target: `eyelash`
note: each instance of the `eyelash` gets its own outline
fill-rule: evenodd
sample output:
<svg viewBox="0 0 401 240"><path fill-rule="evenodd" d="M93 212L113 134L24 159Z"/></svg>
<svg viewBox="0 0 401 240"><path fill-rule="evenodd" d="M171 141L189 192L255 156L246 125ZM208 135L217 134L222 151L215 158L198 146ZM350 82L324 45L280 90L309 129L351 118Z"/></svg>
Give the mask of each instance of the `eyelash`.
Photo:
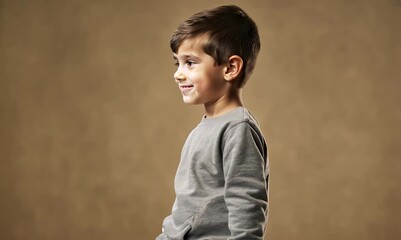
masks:
<svg viewBox="0 0 401 240"><path fill-rule="evenodd" d="M185 65L188 65L186 66L191 67L194 63L195 65L195 62L191 60L186 60ZM174 64L175 66L179 66L179 62L177 60Z"/></svg>
<svg viewBox="0 0 401 240"><path fill-rule="evenodd" d="M185 64L190 67L191 66L196 62L189 60L187 60Z"/></svg>

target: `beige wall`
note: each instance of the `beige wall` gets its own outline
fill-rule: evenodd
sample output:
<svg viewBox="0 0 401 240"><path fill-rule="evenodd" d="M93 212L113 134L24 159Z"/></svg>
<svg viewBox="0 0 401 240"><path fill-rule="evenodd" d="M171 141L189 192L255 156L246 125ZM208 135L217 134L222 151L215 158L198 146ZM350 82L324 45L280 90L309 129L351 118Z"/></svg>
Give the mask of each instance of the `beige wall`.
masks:
<svg viewBox="0 0 401 240"><path fill-rule="evenodd" d="M202 114L202 106L184 106L172 78L174 67L168 44L171 33L180 22L197 11L223 4L229 1L38 1L1 0L0 5L0 160L0 239L21 240L153 239L159 232L163 218L169 213L173 199L173 180L182 144L188 132L196 125ZM246 106L258 117L270 146L271 168L271 208L268 240L323 240L339 239L388 240L401 238L401 186L401 43L401 2L396 0L312 1L281 0L257 1L231 1L241 6L258 22L263 47L254 75L245 89Z"/></svg>

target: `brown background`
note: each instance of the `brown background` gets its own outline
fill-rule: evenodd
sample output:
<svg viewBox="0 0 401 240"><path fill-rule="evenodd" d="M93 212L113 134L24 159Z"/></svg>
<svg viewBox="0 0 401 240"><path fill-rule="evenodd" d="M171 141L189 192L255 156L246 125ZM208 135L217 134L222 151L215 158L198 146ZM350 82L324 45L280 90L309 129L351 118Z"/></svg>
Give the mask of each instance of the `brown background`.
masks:
<svg viewBox="0 0 401 240"><path fill-rule="evenodd" d="M173 180L181 148L187 134L201 120L202 106L185 106L172 78L174 67L168 44L170 35L181 21L198 11L230 2L223 1L52 1L0 0L0 7L0 137L0 239L19 240L153 239L160 231L163 218L169 214L174 197ZM271 209L267 240L355 239L372 240L401 239L401 108L401 0L362 0L318 1L272 0L268 1L230 1L243 7L259 25L262 48L255 73L245 89L245 104L258 118L269 143L271 163Z"/></svg>

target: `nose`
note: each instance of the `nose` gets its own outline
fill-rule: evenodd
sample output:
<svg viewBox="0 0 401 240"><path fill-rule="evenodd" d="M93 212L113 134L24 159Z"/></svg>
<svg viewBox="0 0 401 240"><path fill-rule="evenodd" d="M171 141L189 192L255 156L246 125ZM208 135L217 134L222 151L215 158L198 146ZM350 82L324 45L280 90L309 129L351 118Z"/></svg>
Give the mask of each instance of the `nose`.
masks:
<svg viewBox="0 0 401 240"><path fill-rule="evenodd" d="M180 82L185 80L185 76L181 70L179 66L174 74L174 78L176 82Z"/></svg>

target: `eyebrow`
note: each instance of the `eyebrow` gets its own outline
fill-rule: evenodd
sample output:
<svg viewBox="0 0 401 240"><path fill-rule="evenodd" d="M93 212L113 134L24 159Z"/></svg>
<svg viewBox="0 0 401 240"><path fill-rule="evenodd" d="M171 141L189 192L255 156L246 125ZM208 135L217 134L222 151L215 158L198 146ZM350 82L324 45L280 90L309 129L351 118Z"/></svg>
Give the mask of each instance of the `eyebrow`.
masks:
<svg viewBox="0 0 401 240"><path fill-rule="evenodd" d="M178 56L175 54L173 54L173 59L176 60L181 59L194 58L198 59L199 57L196 56L191 54L186 54L179 56Z"/></svg>

